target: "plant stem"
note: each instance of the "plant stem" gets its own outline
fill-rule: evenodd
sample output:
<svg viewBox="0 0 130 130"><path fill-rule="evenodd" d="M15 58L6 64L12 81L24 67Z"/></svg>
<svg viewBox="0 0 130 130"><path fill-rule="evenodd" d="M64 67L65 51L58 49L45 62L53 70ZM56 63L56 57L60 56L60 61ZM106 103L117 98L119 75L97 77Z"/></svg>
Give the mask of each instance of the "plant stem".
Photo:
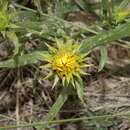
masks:
<svg viewBox="0 0 130 130"><path fill-rule="evenodd" d="M57 113L59 112L61 108L64 104L68 98L70 91L71 86L69 84L68 86L64 86L62 91L54 104L51 108L47 116L44 121L47 122L48 122L48 123L42 124L44 125L40 127L39 130L42 130L48 126L49 124L49 122L47 121L51 121L55 118L53 117L56 117Z"/></svg>
<svg viewBox="0 0 130 130"><path fill-rule="evenodd" d="M3 130L16 128L21 127L21 128L26 127L38 126L42 126L47 123L48 124L49 124L64 123L77 121L94 119L110 118L111 118L123 116L124 117L125 116L126 117L130 117L130 113L119 113L121 114L117 114L109 115L111 114L107 115L96 116L84 117L76 118L61 120L56 120L45 122L30 123L26 124L28 123L24 124L16 125L9 125L4 127L0 127L0 130Z"/></svg>

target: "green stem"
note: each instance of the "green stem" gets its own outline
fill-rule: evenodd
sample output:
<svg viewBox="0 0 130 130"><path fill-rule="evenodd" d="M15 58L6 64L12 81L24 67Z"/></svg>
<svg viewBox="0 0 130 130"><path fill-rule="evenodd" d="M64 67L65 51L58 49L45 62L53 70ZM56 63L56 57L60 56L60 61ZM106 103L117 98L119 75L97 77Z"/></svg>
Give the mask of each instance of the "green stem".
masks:
<svg viewBox="0 0 130 130"><path fill-rule="evenodd" d="M0 127L0 130L12 129L17 128L27 127L38 126L42 126L46 124L50 124L63 123L71 122L85 120L95 119L110 118L118 117L123 116L129 117L130 115L130 113L122 113L120 114L106 115L96 116L86 117L76 118L70 119L60 120L56 120L44 122L32 123L25 124L15 125L9 125L4 127Z"/></svg>
<svg viewBox="0 0 130 130"><path fill-rule="evenodd" d="M99 28L97 27L101 27L101 28L107 25L108 25L110 24L106 21L103 21L103 22L89 26L88 29L90 29L90 31L87 30L87 31L82 28L83 29L81 29L77 32L72 35L72 39L73 37L74 39L78 37L80 35L84 33L91 32L92 33L91 29L92 30L95 30ZM94 31L93 34L98 34L98 32Z"/></svg>
<svg viewBox="0 0 130 130"><path fill-rule="evenodd" d="M49 124L50 123L47 121L51 121L55 118L53 117L56 117L57 113L59 112L61 108L64 104L68 98L70 91L71 86L69 84L68 86L64 86L62 91L54 104L51 108L47 116L44 121L47 122L48 122L48 123L42 124L44 125L40 127L40 130L42 130L48 126Z"/></svg>
<svg viewBox="0 0 130 130"><path fill-rule="evenodd" d="M54 16L46 14L41 12L39 12L36 10L25 7L21 5L15 3L14 5L19 8L27 10L34 13L40 13L41 16L48 17L54 19L63 23L67 25L76 26L80 28L81 28L81 26L77 24L73 24L73 22L70 22L65 20L53 15ZM97 33L93 30L90 29L92 28L86 27L83 29L88 32L90 32L95 34Z"/></svg>
<svg viewBox="0 0 130 130"><path fill-rule="evenodd" d="M18 120L14 118L1 114L0 113L0 118L4 118L10 120L18 122L26 123L26 122L22 120Z"/></svg>

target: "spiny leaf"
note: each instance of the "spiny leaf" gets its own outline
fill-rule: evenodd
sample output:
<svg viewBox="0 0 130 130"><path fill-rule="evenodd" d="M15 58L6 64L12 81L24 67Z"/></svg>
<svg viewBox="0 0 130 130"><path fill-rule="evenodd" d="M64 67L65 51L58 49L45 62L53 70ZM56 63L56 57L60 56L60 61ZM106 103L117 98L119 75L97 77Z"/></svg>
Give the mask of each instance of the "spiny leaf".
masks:
<svg viewBox="0 0 130 130"><path fill-rule="evenodd" d="M95 36L91 37L92 38L86 39L84 40L83 43L81 50L82 53L85 53L89 51L95 47L102 45L104 45L112 41L120 39L125 37L130 36L130 23L126 23L124 24L123 24L115 28L116 29L111 29L111 30L99 33Z"/></svg>

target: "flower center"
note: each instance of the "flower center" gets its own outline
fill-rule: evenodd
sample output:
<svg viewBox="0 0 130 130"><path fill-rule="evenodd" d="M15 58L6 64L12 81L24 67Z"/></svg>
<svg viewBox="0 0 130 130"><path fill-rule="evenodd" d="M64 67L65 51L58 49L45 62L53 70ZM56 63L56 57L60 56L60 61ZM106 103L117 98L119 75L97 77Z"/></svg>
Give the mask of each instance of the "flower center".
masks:
<svg viewBox="0 0 130 130"><path fill-rule="evenodd" d="M69 53L65 53L61 52L63 53L59 53L55 55L52 62L52 66L53 70L59 71L57 72L62 76L66 75L75 71L76 71L77 68L79 68L79 64L78 61L79 57L74 55L73 53L67 52Z"/></svg>

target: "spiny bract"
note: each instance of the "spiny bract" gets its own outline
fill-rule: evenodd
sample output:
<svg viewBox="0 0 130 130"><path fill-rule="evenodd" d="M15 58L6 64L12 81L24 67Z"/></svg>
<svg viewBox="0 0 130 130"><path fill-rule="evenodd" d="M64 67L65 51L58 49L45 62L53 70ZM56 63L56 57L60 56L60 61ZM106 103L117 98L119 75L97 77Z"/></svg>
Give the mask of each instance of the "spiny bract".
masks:
<svg viewBox="0 0 130 130"><path fill-rule="evenodd" d="M88 67L92 65L90 64L85 64L84 61L90 59L85 57L87 56L86 52L85 54L80 53L80 50L81 46L77 41L73 44L72 40L67 40L64 44L61 40L57 39L56 40L56 47L53 47L47 44L46 44L48 48L49 49L47 53L43 54L41 54L43 57L43 61L45 61L48 63L46 64L41 66L41 68L50 68L50 72L49 73L45 78L50 78L48 77L54 76L54 82L52 87L55 87L59 80L61 80L63 85L71 83L73 87L76 87L77 81L77 80L81 80L80 74L87 74L89 73L85 73L82 69L84 67Z"/></svg>

